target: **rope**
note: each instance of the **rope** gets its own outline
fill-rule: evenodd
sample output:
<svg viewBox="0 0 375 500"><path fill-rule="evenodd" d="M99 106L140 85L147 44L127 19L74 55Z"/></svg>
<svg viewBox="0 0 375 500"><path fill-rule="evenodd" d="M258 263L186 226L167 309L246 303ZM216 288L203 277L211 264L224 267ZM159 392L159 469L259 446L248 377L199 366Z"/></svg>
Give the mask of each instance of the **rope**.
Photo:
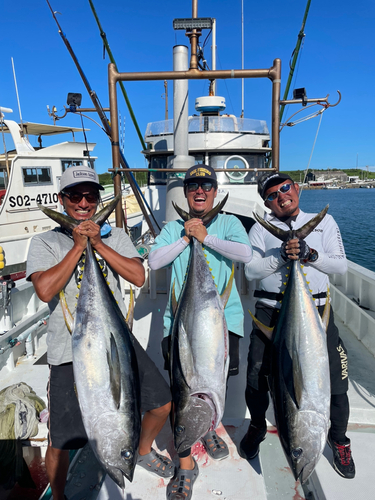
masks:
<svg viewBox="0 0 375 500"><path fill-rule="evenodd" d="M322 108L320 118L315 137L312 149L310 156L304 175L303 179L305 179L309 168L312 157L316 142L319 131L323 115L324 108L323 110ZM303 186L301 186L299 194L299 198L301 198L302 192L303 190Z"/></svg>

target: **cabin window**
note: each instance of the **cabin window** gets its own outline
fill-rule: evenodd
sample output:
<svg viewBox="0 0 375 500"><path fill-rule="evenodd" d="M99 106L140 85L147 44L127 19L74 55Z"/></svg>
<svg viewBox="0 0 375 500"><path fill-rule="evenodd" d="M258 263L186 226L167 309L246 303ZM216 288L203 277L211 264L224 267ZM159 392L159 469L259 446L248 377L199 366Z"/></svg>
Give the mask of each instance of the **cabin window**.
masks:
<svg viewBox="0 0 375 500"><path fill-rule="evenodd" d="M37 167L35 168L22 168L24 181L24 185L31 184L52 184L51 175L51 171L50 167Z"/></svg>
<svg viewBox="0 0 375 500"><path fill-rule="evenodd" d="M4 170L0 169L0 189L5 189L7 185L7 173L5 169Z"/></svg>
<svg viewBox="0 0 375 500"><path fill-rule="evenodd" d="M73 166L79 166L83 165L83 161L81 160L77 160L71 159L73 160L62 160L62 172L64 172L69 168ZM92 168L94 167L90 164L89 166Z"/></svg>
<svg viewBox="0 0 375 500"><path fill-rule="evenodd" d="M149 173L149 182L152 184L165 184L167 179L167 173L160 171L154 171ZM162 169L167 168L168 156L153 156L151 159L150 169Z"/></svg>

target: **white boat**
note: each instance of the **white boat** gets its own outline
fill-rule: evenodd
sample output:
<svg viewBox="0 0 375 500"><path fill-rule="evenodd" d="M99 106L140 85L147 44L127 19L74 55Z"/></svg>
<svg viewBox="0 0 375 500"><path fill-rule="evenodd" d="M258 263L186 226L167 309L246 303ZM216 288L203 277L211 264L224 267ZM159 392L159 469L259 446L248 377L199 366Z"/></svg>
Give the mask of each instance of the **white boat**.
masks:
<svg viewBox="0 0 375 500"><path fill-rule="evenodd" d="M26 260L30 238L35 234L51 229L55 224L44 215L37 207L38 202L56 210L60 207L57 195L59 191L59 179L67 167L74 165L89 165L94 169L95 158L92 154L95 145L91 143L79 142L75 141L75 134L83 130L78 128L25 122L19 125L13 120L5 119L5 113L13 112L7 108L0 108L0 132L10 134L13 145L0 156L0 245L3 249L4 261L4 267L0 268L0 276L20 277L14 275L25 271ZM72 140L45 147L42 146L43 137L59 135L68 133L72 135ZM29 140L29 136L37 136L40 147L34 149Z"/></svg>
<svg viewBox="0 0 375 500"><path fill-rule="evenodd" d="M235 271L236 282L245 312L245 338L242 342L240 357L240 374L230 379L223 429L219 431L229 445L230 458L216 463L206 455L201 445L195 445L194 452L200 468L200 474L194 486L193 500L214 498L244 500L251 497L260 500L293 499L302 498L320 500L352 500L358 497L371 498L372 448L375 443L375 383L373 375L375 368L375 273L350 262L346 276L331 276L331 296L337 324L349 354L349 396L351 408L349 431L357 472L356 478L350 481L343 479L333 470L331 450L327 447L315 471L303 488L294 480L278 440L272 408L268 410L268 434L256 459L249 463L238 456L238 445L248 426L249 416L244 399L247 353L251 323L247 310L254 310L253 292L258 283L246 281L242 264L237 264ZM264 205L257 192L256 180L261 168L266 168L270 137L266 123L261 120L249 120L221 114L218 97L198 99L198 117L185 117L181 136L175 133L176 120L148 124L145 137L148 148L144 152L151 168L163 168L158 171L150 170L148 185L143 192L159 224L176 217L169 206L172 199L180 205L184 203L181 187L183 174L179 169L168 173L168 167L186 168L197 161L208 163L219 170L219 200L229 191L230 195L224 211L237 215L248 231L254 222L251 213L264 214ZM31 286L22 279L0 301L0 319L10 327L0 338L0 389L24 380L45 400L48 369L45 359L45 335L48 310L35 295ZM142 469L137 469L132 483L127 482L124 495L102 471L87 446L77 454L72 462L66 490L67 498L164 500L167 482L150 475ZM136 291L134 333L165 376L161 352L162 318L166 303L170 279L168 270L151 271L145 261L147 279L143 287ZM168 422L156 440L155 447L169 454L178 463ZM25 448L28 462L44 456L47 431L42 423L37 438L45 441L29 441L42 447ZM148 230L141 213L136 211L129 218L129 225L142 224L142 235ZM187 48L176 48L176 66L186 63ZM140 246L153 244L149 234L138 241ZM124 282L124 298L128 300L129 290ZM180 105L175 103L176 113L181 113ZM48 490L39 498L48 499ZM12 313L11 325L9 318L10 309Z"/></svg>

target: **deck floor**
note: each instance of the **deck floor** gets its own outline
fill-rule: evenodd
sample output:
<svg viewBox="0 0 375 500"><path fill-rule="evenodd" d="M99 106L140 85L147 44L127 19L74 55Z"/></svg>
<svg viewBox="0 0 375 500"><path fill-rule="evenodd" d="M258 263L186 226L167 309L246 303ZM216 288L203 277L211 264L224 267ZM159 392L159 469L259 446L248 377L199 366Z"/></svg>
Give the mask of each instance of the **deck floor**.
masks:
<svg viewBox="0 0 375 500"><path fill-rule="evenodd" d="M194 486L194 500L218 499L227 500L265 499L270 500L288 499L295 500L307 498L317 500L352 500L357 497L372 498L371 482L374 466L372 451L375 444L375 359L340 320L336 319L340 334L347 348L349 361L349 396L351 409L349 431L357 473L354 480L343 479L332 468L332 452L327 445L315 472L303 488L295 482L282 451L274 425L272 407L267 414L269 425L267 439L261 444L259 456L249 463L238 456L239 443L246 431L249 422L243 397L248 339L243 341L244 345L241 351L241 370L239 376L230 381L226 413L224 417L224 428L220 432L229 445L230 457L220 462L214 461L207 457L201 446L197 445L194 451L200 470L200 474ZM69 500L94 500L121 499L132 500L165 499L167 480L160 479L139 468L135 472L133 483L126 482L125 492L121 492L107 476L101 488L103 476L94 458L84 451L77 457L72 469L66 491ZM23 381L31 385L38 395L46 399L46 384L48 376L48 364L35 364L37 358L21 359L14 371L0 379L0 389L17 382ZM155 444L160 451L167 453L177 462L174 452L170 428L167 423ZM160 348L156 349L156 343L144 341L144 347L161 357ZM45 424L40 427L39 439L47 436ZM37 356L41 356L44 352L42 347ZM242 418L234 418L235 413ZM139 324L142 329L147 325Z"/></svg>

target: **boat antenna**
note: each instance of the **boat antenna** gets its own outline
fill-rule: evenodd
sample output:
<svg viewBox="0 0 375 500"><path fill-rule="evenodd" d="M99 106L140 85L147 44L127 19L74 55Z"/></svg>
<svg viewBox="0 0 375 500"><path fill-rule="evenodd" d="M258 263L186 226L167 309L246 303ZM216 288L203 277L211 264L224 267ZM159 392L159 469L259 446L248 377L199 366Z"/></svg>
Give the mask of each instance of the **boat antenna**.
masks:
<svg viewBox="0 0 375 500"><path fill-rule="evenodd" d="M297 42L296 46L293 52L293 57L292 61L290 65L290 70L285 90L283 100L287 100L296 64L300 48L303 40L305 36L304 30L309 10L311 2L311 0L308 0L307 3L303 19L301 28L298 35ZM284 103L280 108L280 123L282 120L282 118L285 107Z"/></svg>
<svg viewBox="0 0 375 500"><path fill-rule="evenodd" d="M15 87L17 99L18 107L19 111L21 128L22 132L22 136L24 136L24 130L22 116L20 102L19 98L17 82L16 78L14 62L13 57L11 59L13 72Z"/></svg>

